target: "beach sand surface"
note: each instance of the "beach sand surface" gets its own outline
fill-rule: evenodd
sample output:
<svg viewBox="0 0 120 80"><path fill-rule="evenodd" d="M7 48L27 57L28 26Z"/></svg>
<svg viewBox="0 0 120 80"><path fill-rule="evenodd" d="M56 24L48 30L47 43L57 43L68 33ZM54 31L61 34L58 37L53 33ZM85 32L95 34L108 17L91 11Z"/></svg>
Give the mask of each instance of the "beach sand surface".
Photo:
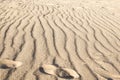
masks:
<svg viewBox="0 0 120 80"><path fill-rule="evenodd" d="M40 68L43 64L50 65L54 65L63 68L71 69L77 72L80 77L71 80L120 80L120 0L0 0L0 59L7 59L16 61L20 61L22 65L16 68L0 68L0 80L68 80L70 79L61 78L57 76L45 74L46 73L41 72ZM12 64L8 62L7 64Z"/></svg>

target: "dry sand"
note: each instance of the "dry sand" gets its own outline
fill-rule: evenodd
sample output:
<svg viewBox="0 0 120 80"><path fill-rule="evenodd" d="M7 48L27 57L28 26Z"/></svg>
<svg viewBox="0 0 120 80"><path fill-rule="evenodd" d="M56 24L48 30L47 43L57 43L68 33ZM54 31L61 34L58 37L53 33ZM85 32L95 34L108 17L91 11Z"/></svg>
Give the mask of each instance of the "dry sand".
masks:
<svg viewBox="0 0 120 80"><path fill-rule="evenodd" d="M120 80L120 6L120 0L0 0L0 59L3 59L10 58L8 59L22 62L22 66L15 69L8 69L0 68L0 80L70 80L66 79L57 77L50 75L45 74L40 71L40 66L44 64L51 65L55 65L63 68L67 68L75 70L80 76L78 79L71 79L74 80Z"/></svg>

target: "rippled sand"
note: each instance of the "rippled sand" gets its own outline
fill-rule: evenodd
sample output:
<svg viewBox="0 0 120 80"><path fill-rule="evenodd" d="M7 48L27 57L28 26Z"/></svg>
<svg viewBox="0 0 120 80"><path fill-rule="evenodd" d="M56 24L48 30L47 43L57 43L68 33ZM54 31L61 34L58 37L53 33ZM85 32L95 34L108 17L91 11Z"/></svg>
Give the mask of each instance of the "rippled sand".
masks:
<svg viewBox="0 0 120 80"><path fill-rule="evenodd" d="M11 60L15 60L24 63L19 67L15 69L6 68L8 69L0 68L0 80L69 80L62 78L56 77L52 75L45 74L40 71L40 65L45 64L51 65L50 64L65 68L69 68L74 70L81 76L77 79L72 80L120 80L120 9L119 4L120 6L120 0L0 0L0 59L4 59L8 58Z"/></svg>

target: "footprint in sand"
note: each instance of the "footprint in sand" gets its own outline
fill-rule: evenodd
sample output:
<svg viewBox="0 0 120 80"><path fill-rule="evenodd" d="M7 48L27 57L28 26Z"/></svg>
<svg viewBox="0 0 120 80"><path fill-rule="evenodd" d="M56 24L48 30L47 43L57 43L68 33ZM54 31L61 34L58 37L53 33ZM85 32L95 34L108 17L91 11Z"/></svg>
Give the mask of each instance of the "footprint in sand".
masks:
<svg viewBox="0 0 120 80"><path fill-rule="evenodd" d="M70 79L79 78L79 76L77 72L71 69L65 68L55 67L57 66L51 65L43 65L40 67L40 71L47 74L57 76L61 78Z"/></svg>
<svg viewBox="0 0 120 80"><path fill-rule="evenodd" d="M23 63L19 61L15 61L7 59L0 59L0 68L5 68L3 69L12 68L17 68L21 66L22 64Z"/></svg>

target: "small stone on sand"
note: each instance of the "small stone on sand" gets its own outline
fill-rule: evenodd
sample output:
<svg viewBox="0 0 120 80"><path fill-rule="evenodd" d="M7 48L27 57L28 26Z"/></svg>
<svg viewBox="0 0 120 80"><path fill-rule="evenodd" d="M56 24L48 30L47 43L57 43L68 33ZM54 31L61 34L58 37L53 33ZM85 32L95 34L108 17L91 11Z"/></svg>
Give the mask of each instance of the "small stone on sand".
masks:
<svg viewBox="0 0 120 80"><path fill-rule="evenodd" d="M0 67L3 68L17 68L21 66L22 64L23 63L19 61L15 61L7 59L0 59Z"/></svg>
<svg viewBox="0 0 120 80"><path fill-rule="evenodd" d="M56 76L62 78L68 79L79 78L79 76L77 72L72 69L64 68L57 67L53 65L42 65L42 67L41 67L43 70L43 72L48 74Z"/></svg>

